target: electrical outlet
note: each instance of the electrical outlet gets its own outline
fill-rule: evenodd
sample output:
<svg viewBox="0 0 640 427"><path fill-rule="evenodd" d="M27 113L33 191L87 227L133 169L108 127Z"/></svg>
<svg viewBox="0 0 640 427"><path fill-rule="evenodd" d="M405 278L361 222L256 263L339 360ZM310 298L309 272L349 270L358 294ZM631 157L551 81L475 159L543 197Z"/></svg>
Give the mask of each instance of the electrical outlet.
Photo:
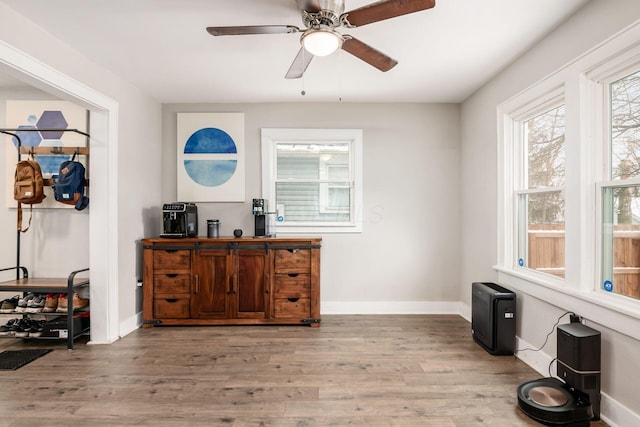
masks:
<svg viewBox="0 0 640 427"><path fill-rule="evenodd" d="M576 314L570 314L570 323L582 323L582 317Z"/></svg>

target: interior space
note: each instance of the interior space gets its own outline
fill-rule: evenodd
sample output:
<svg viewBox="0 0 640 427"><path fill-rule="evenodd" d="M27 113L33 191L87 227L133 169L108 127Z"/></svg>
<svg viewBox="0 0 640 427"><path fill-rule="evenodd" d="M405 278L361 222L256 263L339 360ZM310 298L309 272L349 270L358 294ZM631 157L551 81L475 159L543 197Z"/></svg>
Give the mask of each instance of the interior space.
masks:
<svg viewBox="0 0 640 427"><path fill-rule="evenodd" d="M0 425L278 425L519 426L554 425L630 427L640 425L636 379L640 374L640 4L637 0L485 0L272 0L262 1L158 0L91 2L76 0L0 0L0 161L4 163L0 258L0 352L31 350L39 355L18 368L0 370ZM44 199L34 201L17 192L21 161L34 160L41 168ZM79 187L72 191L62 185L67 172L80 166Z"/></svg>

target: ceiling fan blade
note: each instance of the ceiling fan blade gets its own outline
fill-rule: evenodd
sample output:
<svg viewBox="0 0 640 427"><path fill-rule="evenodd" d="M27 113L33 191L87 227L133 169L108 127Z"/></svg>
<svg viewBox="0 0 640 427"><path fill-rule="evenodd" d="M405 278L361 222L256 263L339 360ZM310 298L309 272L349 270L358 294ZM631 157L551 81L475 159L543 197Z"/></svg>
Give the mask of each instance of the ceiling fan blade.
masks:
<svg viewBox="0 0 640 427"><path fill-rule="evenodd" d="M303 46L299 51L285 76L286 79L294 79L302 77L307 68L314 56L314 55L305 50Z"/></svg>
<svg viewBox="0 0 640 427"><path fill-rule="evenodd" d="M321 11L320 1L318 0L297 0L297 4L298 8L301 11L305 10L304 11L312 13L316 13Z"/></svg>
<svg viewBox="0 0 640 427"><path fill-rule="evenodd" d="M207 32L213 36L240 35L267 34L296 33L300 31L299 27L288 25L263 25L259 26L238 26L216 27L206 27Z"/></svg>
<svg viewBox="0 0 640 427"><path fill-rule="evenodd" d="M435 0L382 0L345 13L341 15L341 21L348 27L357 27L395 17L420 11L435 7Z"/></svg>
<svg viewBox="0 0 640 427"><path fill-rule="evenodd" d="M353 55L383 72L389 71L399 62L394 59L353 37L348 35L344 35L344 41L342 45L342 49Z"/></svg>

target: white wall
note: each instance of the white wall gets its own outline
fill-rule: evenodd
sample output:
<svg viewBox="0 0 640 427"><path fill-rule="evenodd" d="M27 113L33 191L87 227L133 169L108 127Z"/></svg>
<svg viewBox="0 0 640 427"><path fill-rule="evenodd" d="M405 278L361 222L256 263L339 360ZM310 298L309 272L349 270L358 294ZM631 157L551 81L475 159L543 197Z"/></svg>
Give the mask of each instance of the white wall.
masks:
<svg viewBox="0 0 640 427"><path fill-rule="evenodd" d="M98 253L91 254L93 259L114 257L108 261L113 268L101 271L98 283L112 287L108 293L117 296L117 301L94 301L93 304L101 304L96 312L107 310L114 315L106 338L111 339L129 332L137 327L139 305L139 290L136 285L139 267L136 241L148 234L157 232L150 218L160 203L160 161L161 105L121 78L91 61L4 5L0 4L0 40L71 79L115 101L118 109L117 135L108 135L113 145L105 151L104 141L94 141L96 151L102 154L100 166L94 169L105 173L109 169L115 172L109 181L102 179L106 189L117 198L100 205L103 210L113 209L116 217L110 224L118 224L108 237L100 235L100 240L91 245ZM36 263L46 270L53 265L44 253L37 253ZM32 78L30 83L46 91L50 86ZM92 327L95 322L105 323L106 319L92 316ZM0 72L16 73L16 69L0 69ZM93 214L106 217L105 211L95 212L95 203ZM15 233L10 234L8 242L13 242ZM59 254L64 254L64 248L58 248ZM106 325L98 325L98 329L104 329ZM59 97L65 94L55 93Z"/></svg>
<svg viewBox="0 0 640 427"><path fill-rule="evenodd" d="M54 250L49 253L49 261L45 264L40 263L37 256L38 252L47 250L47 243L57 242L70 248L66 253L73 259L72 268L88 265L87 242L86 236L88 232L88 215L84 212L74 212L74 229L78 232L74 238L69 232L68 227L71 223L69 219L71 212L65 209L35 209L29 231L21 235L21 265L27 265L31 274L33 268L44 268L43 274L52 275L69 274L60 268L59 262L64 252ZM5 202L4 191L12 191L14 166L17 160L17 153L6 160L7 151L5 145L12 145L11 137L0 133L0 165L11 165L7 172L0 173L1 204L0 211L0 234L3 238L4 245L0 245L0 268L12 267L16 265L16 209L7 207ZM44 100L55 99L51 95L31 87L14 88L3 88L0 92L0 128L6 128L6 100ZM1 273L0 280L12 280L15 276L15 271ZM29 206L23 208L23 229L28 224L29 212ZM48 231L58 237L47 242L41 237ZM9 293L2 298L9 297L15 293ZM11 180L7 183L7 176L11 176Z"/></svg>
<svg viewBox="0 0 640 427"><path fill-rule="evenodd" d="M614 1L594 0L463 103L461 111L461 151L462 213L461 231L463 253L460 300L465 303L468 316L471 293L470 289L472 281L496 281L497 273L491 268L497 262L497 130L496 109L499 104L551 73L640 18L640 3L636 0L622 0ZM599 324L597 319L589 319L589 325L602 332L602 370L603 414L613 425L637 425L640 421L640 401L637 397L637 382L631 379L640 377L640 342ZM565 303L541 301L519 291L517 333L520 342L535 347L541 345L558 317L567 310L579 311L579 307L569 307ZM525 352L524 356L546 376L546 365L556 353L554 333L542 355Z"/></svg>
<svg viewBox="0 0 640 427"><path fill-rule="evenodd" d="M246 235L253 235L253 218L251 214L251 198L261 197L260 128L362 128L364 135L364 230L361 234L323 234L321 281L321 311L326 314L332 312L352 313L375 312L458 312L460 235L458 225L460 220L459 197L459 107L455 105L397 104L353 104L343 103L321 104L300 103L296 104L171 104L163 106L163 164L162 197L167 203L176 199L176 112L245 112L246 176L246 203L198 203L200 236L205 234L206 219L216 218L221 220L221 234L230 236L235 228L242 228Z"/></svg>

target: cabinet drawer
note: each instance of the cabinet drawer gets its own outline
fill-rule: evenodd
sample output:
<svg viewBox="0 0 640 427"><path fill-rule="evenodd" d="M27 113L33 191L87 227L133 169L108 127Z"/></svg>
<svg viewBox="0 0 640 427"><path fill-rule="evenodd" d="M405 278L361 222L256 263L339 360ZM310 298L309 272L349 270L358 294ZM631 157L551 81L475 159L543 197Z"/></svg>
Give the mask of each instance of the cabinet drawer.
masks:
<svg viewBox="0 0 640 427"><path fill-rule="evenodd" d="M154 293L167 293L190 294L190 275L186 274L156 274L154 277Z"/></svg>
<svg viewBox="0 0 640 427"><path fill-rule="evenodd" d="M191 259L189 250L169 250L154 250L154 269L159 270L186 270L190 269Z"/></svg>
<svg viewBox="0 0 640 427"><path fill-rule="evenodd" d="M281 273L275 275L274 285L275 289L275 298L302 297L309 297L310 293L310 275L306 273Z"/></svg>
<svg viewBox="0 0 640 427"><path fill-rule="evenodd" d="M190 300L187 298L159 298L154 300L154 306L153 308L154 318L160 319L167 318L189 318L190 316L189 304Z"/></svg>
<svg viewBox="0 0 640 427"><path fill-rule="evenodd" d="M276 298L274 301L274 317L277 318L293 317L298 318L306 318L310 316L310 298Z"/></svg>
<svg viewBox="0 0 640 427"><path fill-rule="evenodd" d="M311 253L310 249L279 249L275 251L275 268L276 272L310 272L310 267Z"/></svg>

